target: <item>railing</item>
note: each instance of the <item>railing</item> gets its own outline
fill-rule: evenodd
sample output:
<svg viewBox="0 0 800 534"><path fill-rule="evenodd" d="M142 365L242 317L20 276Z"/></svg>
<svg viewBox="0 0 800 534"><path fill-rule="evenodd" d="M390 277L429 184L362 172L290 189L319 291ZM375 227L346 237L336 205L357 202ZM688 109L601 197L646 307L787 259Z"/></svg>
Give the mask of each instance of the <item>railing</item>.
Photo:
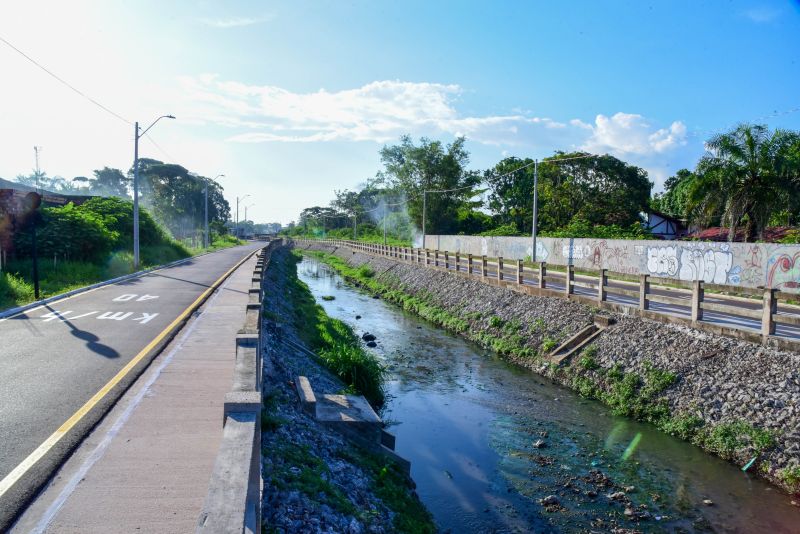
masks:
<svg viewBox="0 0 800 534"><path fill-rule="evenodd" d="M399 261L447 271L534 295L556 296L624 313L638 315L664 322L684 324L716 333L772 346L794 350L800 349L800 306L792 304L799 297L774 289L755 289L707 284L701 280L683 281L654 277L644 274L637 277L604 269L583 269L578 273L572 265L553 267L544 262L532 263L517 259L493 258L426 249L391 246L343 240L303 240L295 241L343 246L365 253L389 257Z"/></svg>
<svg viewBox="0 0 800 534"><path fill-rule="evenodd" d="M209 489L196 531L198 533L230 534L255 533L261 532L261 427L262 387L261 334L261 304L263 296L262 280L268 264L271 251L281 242L272 241L258 253L256 265L252 276L244 324L235 337L236 357L232 390L225 397L223 413L223 437L210 480Z"/></svg>

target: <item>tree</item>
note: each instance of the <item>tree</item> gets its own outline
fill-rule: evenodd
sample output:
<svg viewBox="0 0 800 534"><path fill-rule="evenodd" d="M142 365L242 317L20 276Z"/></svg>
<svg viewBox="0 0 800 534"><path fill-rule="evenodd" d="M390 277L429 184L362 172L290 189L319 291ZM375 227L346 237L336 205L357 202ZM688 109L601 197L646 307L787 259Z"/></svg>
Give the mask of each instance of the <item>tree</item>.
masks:
<svg viewBox="0 0 800 534"><path fill-rule="evenodd" d="M665 181L665 192L655 195L650 204L653 209L676 218L683 219L690 219L690 194L697 178L695 174L687 169L680 169L672 176Z"/></svg>
<svg viewBox="0 0 800 534"><path fill-rule="evenodd" d="M706 143L707 153L698 163L695 181L690 193L690 206L695 220L707 223L720 213L722 223L729 226L729 240L734 240L738 226L745 224L745 241L763 236L763 231L773 214L783 209L797 209L797 205L791 203L798 198L798 165L797 148L800 138L797 133L779 129L771 132L766 125L741 124L732 131L714 136Z"/></svg>
<svg viewBox="0 0 800 534"><path fill-rule="evenodd" d="M424 191L448 191L444 193L427 193L427 211L426 232L430 234L435 233L455 233L457 229L457 218L459 208L464 206L475 194L474 188L480 181L479 173L466 169L469 162L469 154L464 147L465 139L461 136L445 147L441 142L422 138L419 147L415 145L409 136L403 136L399 145L385 146L380 153L384 169L379 175L386 185L404 194L408 202L408 212L413 222L418 228L422 228L423 204Z"/></svg>
<svg viewBox="0 0 800 534"><path fill-rule="evenodd" d="M115 196L121 198L129 198L128 189L131 181L123 172L118 169L103 167L103 169L93 171L94 178L89 185L94 194L104 196Z"/></svg>
<svg viewBox="0 0 800 534"><path fill-rule="evenodd" d="M541 231L553 231L566 227L573 221L584 221L590 225L615 225L627 227L639 221L639 213L646 208L652 185L643 169L628 164L610 155L596 156L581 152L573 153L559 153L539 163L539 207L538 224ZM531 159L506 158L484 175L490 190L489 207L502 224L512 224L520 232L530 232L531 228L534 178L534 170Z"/></svg>

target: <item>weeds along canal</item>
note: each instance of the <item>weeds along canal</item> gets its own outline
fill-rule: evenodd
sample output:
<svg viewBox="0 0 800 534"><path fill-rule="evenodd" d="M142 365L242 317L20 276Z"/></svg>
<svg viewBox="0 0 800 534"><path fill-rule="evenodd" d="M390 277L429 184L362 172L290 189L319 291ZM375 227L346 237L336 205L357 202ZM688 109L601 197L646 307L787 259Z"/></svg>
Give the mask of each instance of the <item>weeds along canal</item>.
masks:
<svg viewBox="0 0 800 534"><path fill-rule="evenodd" d="M397 438L397 453L410 460L418 494L444 532L560 532L611 531L617 528L645 532L800 532L800 511L778 490L723 461L647 425L611 415L603 404L585 399L533 373L508 364L491 353L349 285L327 265L306 256L298 266L298 274L328 314L349 324L359 336L368 331L378 338L374 351L387 370L387 401L382 414Z"/></svg>

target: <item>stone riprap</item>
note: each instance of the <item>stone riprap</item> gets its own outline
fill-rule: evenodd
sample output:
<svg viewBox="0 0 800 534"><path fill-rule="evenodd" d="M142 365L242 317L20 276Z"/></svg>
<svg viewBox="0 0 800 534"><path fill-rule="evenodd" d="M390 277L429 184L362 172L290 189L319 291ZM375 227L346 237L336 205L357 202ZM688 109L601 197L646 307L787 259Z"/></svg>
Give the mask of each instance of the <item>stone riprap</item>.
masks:
<svg viewBox="0 0 800 534"><path fill-rule="evenodd" d="M749 288L773 288L789 293L800 293L800 245L791 245L764 243L736 243L689 241L627 240L583 238L537 238L536 260L558 265L572 265L580 269L607 269L611 272L634 275L646 274L651 276L686 281L702 280L708 284L728 285ZM491 237L448 235L428 235L425 239L425 248L478 256L501 257L511 259L531 258L532 242L531 237Z"/></svg>
<svg viewBox="0 0 800 534"><path fill-rule="evenodd" d="M472 339L496 349L508 359L583 393L588 384L602 401L604 394L614 394L621 383L608 380L612 373L634 374L642 378L638 393L644 394L654 372L674 374L674 379L649 400L653 405L666 405L677 435L683 435L682 426L702 425L704 438L696 443L740 465L757 458L749 470L790 491L799 491L790 474L800 472L800 354L778 350L685 327L611 313L613 323L588 347L560 366L550 365L539 356L590 323L599 310L572 301L527 295L454 274L327 245L305 243L299 247L331 252L355 268L366 263L375 272L374 279L384 287L417 297L449 314L458 331ZM769 446L759 453L763 438L769 434Z"/></svg>

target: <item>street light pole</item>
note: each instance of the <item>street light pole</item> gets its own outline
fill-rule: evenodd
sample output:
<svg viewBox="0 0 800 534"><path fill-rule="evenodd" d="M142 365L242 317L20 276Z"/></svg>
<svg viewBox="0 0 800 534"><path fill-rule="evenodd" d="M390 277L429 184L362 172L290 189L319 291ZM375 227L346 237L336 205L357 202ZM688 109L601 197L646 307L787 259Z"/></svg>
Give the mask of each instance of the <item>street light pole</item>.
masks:
<svg viewBox="0 0 800 534"><path fill-rule="evenodd" d="M133 241L134 271L138 271L140 263L139 224L138 172L139 159L138 154L139 139L149 131L157 122L163 118L175 119L174 115L164 115L159 117L144 130L140 133L139 122L135 122L134 164L133 201Z"/></svg>
<svg viewBox="0 0 800 534"><path fill-rule="evenodd" d="M386 245L387 243L386 222L386 216L387 218L386 209L386 205L384 200L383 211L383 244Z"/></svg>
<svg viewBox="0 0 800 534"><path fill-rule="evenodd" d="M426 248L425 242L426 232L426 197L427 191L423 190L423 206L422 229L423 239L422 244L422 248Z"/></svg>
<svg viewBox="0 0 800 534"><path fill-rule="evenodd" d="M235 233L237 238L238 238L239 230L239 206L240 202L249 196L251 195L247 194L242 197L241 198L237 196L236 199L236 214Z"/></svg>
<svg viewBox="0 0 800 534"><path fill-rule="evenodd" d="M534 161L534 184L532 218L532 253L531 257L533 262L536 262L537 227L538 211L538 159Z"/></svg>
<svg viewBox="0 0 800 534"><path fill-rule="evenodd" d="M208 184L209 180L205 178L204 183L205 184L204 191L205 208L204 217L205 241L204 245L207 249L210 245L210 238L208 218ZM221 177L225 176L224 174L220 174L214 178L214 181Z"/></svg>

